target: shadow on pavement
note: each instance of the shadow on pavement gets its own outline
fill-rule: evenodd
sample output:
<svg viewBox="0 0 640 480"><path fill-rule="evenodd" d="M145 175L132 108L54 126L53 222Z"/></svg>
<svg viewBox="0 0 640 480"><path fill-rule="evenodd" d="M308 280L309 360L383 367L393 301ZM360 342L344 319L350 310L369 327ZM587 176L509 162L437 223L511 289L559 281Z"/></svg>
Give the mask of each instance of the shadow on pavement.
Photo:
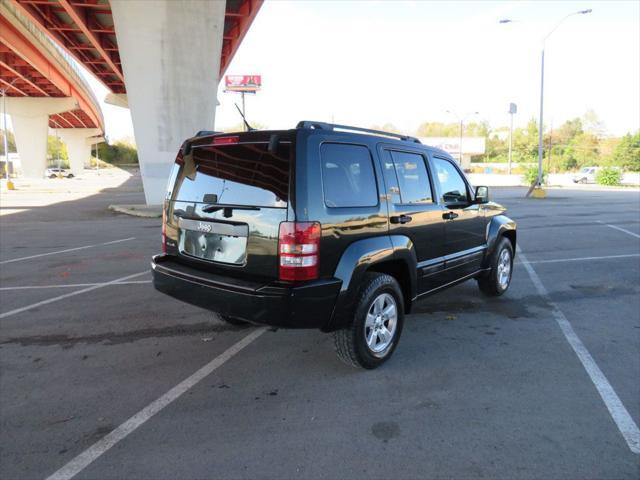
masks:
<svg viewBox="0 0 640 480"><path fill-rule="evenodd" d="M85 221L117 216L117 214L108 210L108 205L116 203L141 204L145 202L140 173L136 171L120 185L101 189L94 194L81 198L58 202L47 205L27 206L25 201L21 202L15 196L9 197L5 192L0 206L0 210L23 210L15 213L6 213L0 217L0 226L18 225L31 222ZM46 193L34 188L33 195L58 195L58 193ZM24 196L29 195L29 187L24 187L24 191L20 191L20 195ZM10 204L10 200L24 204L15 206ZM72 188L67 189L72 192Z"/></svg>

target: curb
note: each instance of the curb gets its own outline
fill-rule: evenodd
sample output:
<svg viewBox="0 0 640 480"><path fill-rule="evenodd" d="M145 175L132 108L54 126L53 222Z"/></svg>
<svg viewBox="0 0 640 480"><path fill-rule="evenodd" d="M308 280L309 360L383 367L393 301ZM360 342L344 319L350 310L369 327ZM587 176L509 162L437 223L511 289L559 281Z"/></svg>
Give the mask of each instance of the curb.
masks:
<svg viewBox="0 0 640 480"><path fill-rule="evenodd" d="M108 209L114 212L128 215L133 216L145 218L162 218L162 205L146 205L140 204L138 205L109 205Z"/></svg>

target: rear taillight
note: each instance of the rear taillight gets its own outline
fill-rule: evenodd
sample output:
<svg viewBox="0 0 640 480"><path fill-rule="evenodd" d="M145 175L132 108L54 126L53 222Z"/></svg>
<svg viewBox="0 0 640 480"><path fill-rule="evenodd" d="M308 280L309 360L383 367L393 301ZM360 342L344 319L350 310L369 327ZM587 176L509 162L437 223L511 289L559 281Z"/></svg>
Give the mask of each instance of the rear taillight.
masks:
<svg viewBox="0 0 640 480"><path fill-rule="evenodd" d="M319 270L319 252L321 233L320 223L314 222L281 222L279 229L279 279L287 281L303 281L317 279Z"/></svg>
<svg viewBox="0 0 640 480"><path fill-rule="evenodd" d="M162 241L162 253L165 254L167 253L166 236L166 205L163 205L162 210L162 238L161 243Z"/></svg>

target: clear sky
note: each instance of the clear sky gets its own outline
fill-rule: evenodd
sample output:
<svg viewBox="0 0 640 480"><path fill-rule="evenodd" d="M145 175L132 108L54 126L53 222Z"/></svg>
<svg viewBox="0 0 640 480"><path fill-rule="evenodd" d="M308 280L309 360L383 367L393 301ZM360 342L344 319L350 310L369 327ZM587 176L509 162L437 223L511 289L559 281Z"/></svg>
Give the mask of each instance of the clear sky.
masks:
<svg viewBox="0 0 640 480"><path fill-rule="evenodd" d="M545 124L556 126L593 108L610 134L619 135L640 128L640 1L505 1L501 2L371 1L266 1L226 73L263 75L263 89L257 95L247 97L247 118L273 128L292 128L301 118L364 126L390 122L411 134L423 121L456 121L447 109L462 115L479 110L478 120L488 120L493 127L508 125L508 102L515 102L520 110L514 123L521 126L538 114L539 103L541 38L566 14L592 7L592 14L574 16L566 20L546 42ZM128 110L104 106L107 133L112 139L133 136ZM234 103L241 101L238 94L223 93L223 85L218 91L217 130L240 122ZM497 22L503 17L518 21L503 26ZM104 88L99 88L99 99L104 97Z"/></svg>

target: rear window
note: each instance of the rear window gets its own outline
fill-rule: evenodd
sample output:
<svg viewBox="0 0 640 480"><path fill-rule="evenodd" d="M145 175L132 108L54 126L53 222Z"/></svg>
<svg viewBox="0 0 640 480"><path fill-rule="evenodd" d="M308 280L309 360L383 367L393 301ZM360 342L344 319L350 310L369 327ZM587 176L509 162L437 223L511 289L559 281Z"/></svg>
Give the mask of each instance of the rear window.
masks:
<svg viewBox="0 0 640 480"><path fill-rule="evenodd" d="M192 162L186 157L176 176L173 198L175 200L213 204L224 204L282 208L286 208L288 201L290 154L290 142L280 142L275 152L268 152L268 144L257 143L213 146L195 146L192 150Z"/></svg>
<svg viewBox="0 0 640 480"><path fill-rule="evenodd" d="M377 189L371 156L368 148L364 146L344 144L324 143L321 147L322 178L325 204L329 207L364 207L377 205Z"/></svg>

